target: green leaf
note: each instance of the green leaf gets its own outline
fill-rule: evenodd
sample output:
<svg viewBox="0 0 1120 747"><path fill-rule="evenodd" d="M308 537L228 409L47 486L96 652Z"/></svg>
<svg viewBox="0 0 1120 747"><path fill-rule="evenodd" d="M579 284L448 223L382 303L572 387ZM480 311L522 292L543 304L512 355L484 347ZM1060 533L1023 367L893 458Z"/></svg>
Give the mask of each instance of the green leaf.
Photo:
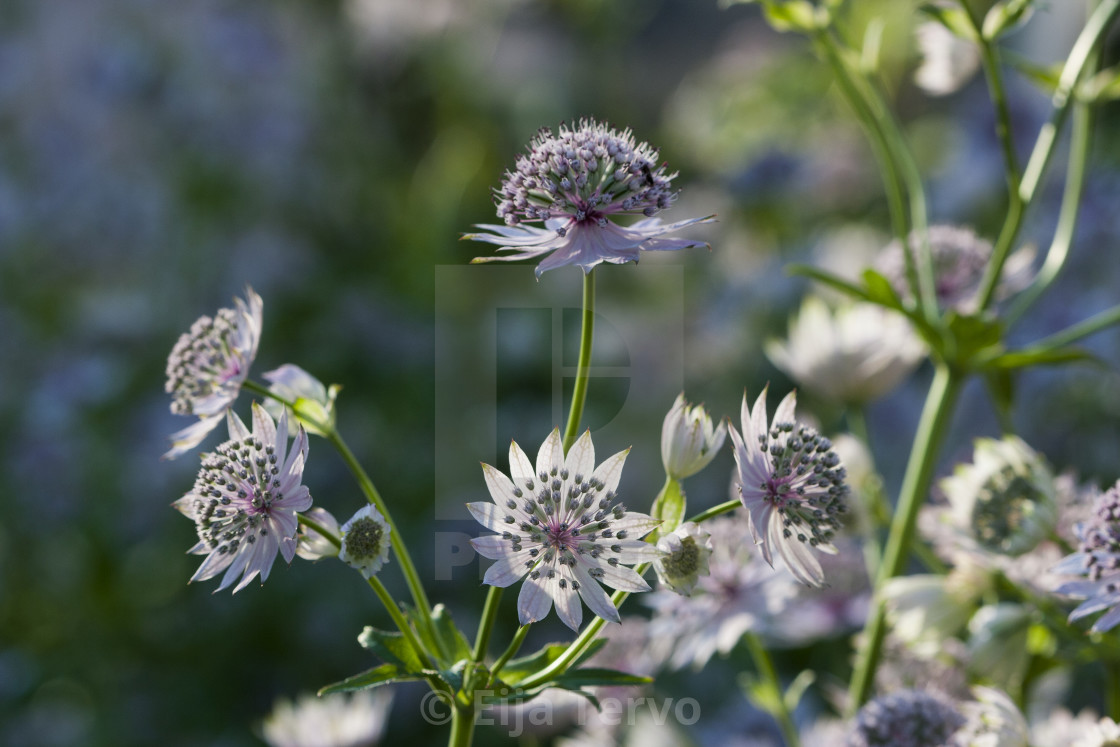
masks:
<svg viewBox="0 0 1120 747"><path fill-rule="evenodd" d="M888 279L880 273L873 269L866 269L862 276L867 289L867 297L869 301L891 309L906 312L901 299Z"/></svg>
<svg viewBox="0 0 1120 747"><path fill-rule="evenodd" d="M566 643L554 643L545 646L536 652L527 656L510 660L501 671L501 680L512 686L541 670L548 666L562 655L570 645ZM585 652L575 659L571 666L575 667L595 654L607 643L608 639L604 638L598 638L590 644Z"/></svg>
<svg viewBox="0 0 1120 747"><path fill-rule="evenodd" d="M679 480L669 479L654 501L650 514L653 518L661 520L662 524L654 532L651 536L655 542L656 537L664 536L673 532L680 524L686 514L686 497Z"/></svg>
<svg viewBox="0 0 1120 747"><path fill-rule="evenodd" d="M919 11L940 23L951 32L958 37L972 41L977 41L976 31L966 11L958 6L948 6L932 3L928 3L919 7Z"/></svg>
<svg viewBox="0 0 1120 747"><path fill-rule="evenodd" d="M444 645L440 649L448 652L452 661L469 659L471 655L471 648L465 637L455 625L450 613L442 603L435 605L432 609L432 619L436 634Z"/></svg>
<svg viewBox="0 0 1120 747"><path fill-rule="evenodd" d="M434 634L432 628L425 624L423 617L419 610L404 602L400 602L400 607L406 619L410 622L422 645L430 654L434 652L440 662L449 664L456 659L443 650L442 639Z"/></svg>
<svg viewBox="0 0 1120 747"><path fill-rule="evenodd" d="M319 696L339 692L346 692L367 689L398 681L409 681L423 679L419 674L407 673L402 673L396 665L387 663L332 684L325 686L318 691Z"/></svg>
<svg viewBox="0 0 1120 747"><path fill-rule="evenodd" d="M422 671L423 667L415 651L402 634L398 632L381 631L370 626L366 626L358 638L359 644L376 655L385 662L394 665L402 672L415 673Z"/></svg>
<svg viewBox="0 0 1120 747"><path fill-rule="evenodd" d="M796 709L808 687L812 685L816 678L816 673L812 670L807 669L801 671L788 686L783 696L783 700L786 710L792 713Z"/></svg>
<svg viewBox="0 0 1120 747"><path fill-rule="evenodd" d="M584 668L582 669L569 670L554 680L553 684L566 689L577 690L583 687L600 686L631 686L648 684L653 682L653 678L605 668Z"/></svg>
<svg viewBox="0 0 1120 747"><path fill-rule="evenodd" d="M1112 67L1100 71L1080 84L1077 89L1077 98L1086 103L1092 103L1115 100L1120 97L1120 68Z"/></svg>
<svg viewBox="0 0 1120 747"><path fill-rule="evenodd" d="M982 33L985 39L994 40L1007 33L1028 20L1033 12L1034 0L1002 0L992 7L986 15L982 25Z"/></svg>
<svg viewBox="0 0 1120 747"><path fill-rule="evenodd" d="M947 315L950 338L956 346L951 359L961 365L970 365L977 354L984 350L1000 344L1003 332L1003 323L994 317L988 316L959 315L952 311Z"/></svg>
<svg viewBox="0 0 1120 747"><path fill-rule="evenodd" d="M749 701L761 710L773 715L781 712L782 700L782 695L772 683L752 673L743 673L739 679L739 684Z"/></svg>
<svg viewBox="0 0 1120 747"><path fill-rule="evenodd" d="M1009 421L1014 401L1015 384L1012 372L1006 369L988 369L983 375L995 406L1005 421Z"/></svg>
<svg viewBox="0 0 1120 747"><path fill-rule="evenodd" d="M1072 347L1049 348L1025 349L1006 352L985 360L983 365L990 369L1005 371L1038 365L1057 365L1074 362L1089 362L1100 365L1106 365L1103 361L1084 349Z"/></svg>
<svg viewBox="0 0 1120 747"><path fill-rule="evenodd" d="M872 301L867 291L852 282L814 266L801 264L792 264L787 267L787 272L792 275L804 276L828 286L858 300Z"/></svg>
<svg viewBox="0 0 1120 747"><path fill-rule="evenodd" d="M1053 93L1058 86L1063 67L1062 62L1047 66L1041 66L1028 59L1009 52L1004 52L1001 57L1023 75L1047 94Z"/></svg>

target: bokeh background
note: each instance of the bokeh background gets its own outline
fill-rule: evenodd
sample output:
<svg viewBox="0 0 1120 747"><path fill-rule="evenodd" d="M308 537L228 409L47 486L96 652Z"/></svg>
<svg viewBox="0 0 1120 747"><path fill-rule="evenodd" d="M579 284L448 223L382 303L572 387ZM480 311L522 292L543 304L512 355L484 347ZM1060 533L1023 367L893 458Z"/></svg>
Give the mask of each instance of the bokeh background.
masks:
<svg viewBox="0 0 1120 747"><path fill-rule="evenodd" d="M808 285L782 271L789 261L811 261L855 273L887 242L887 214L875 165L861 134L803 39L771 31L751 6L718 7L712 0L7 0L0 4L0 665L0 743L18 745L250 745L275 699L314 689L373 664L354 639L364 624L390 624L358 579L340 564L278 566L266 586L213 596L211 583L189 585L195 530L169 504L191 487L197 456L161 463L167 435L186 423L170 414L163 387L166 356L180 333L251 284L265 299L264 336L254 373L295 361L328 382L341 383L339 425L393 507L425 574L434 578L434 532L478 532L470 522L435 516L436 488L482 500L482 480L444 488L435 463L502 461L495 448L467 441L435 454L436 267L464 264L488 247L457 240L474 223L494 221L489 192L537 128L590 115L632 128L680 172L681 197L668 218L718 213L720 222L699 232L713 248L642 260L678 269L682 299L683 384L716 414L736 412L742 391L793 386L761 353L765 338L781 334ZM915 3L880 0L855 4L852 36L873 16L884 17L883 73L927 177L933 221L968 225L991 237L1000 225L1004 194L1002 165L982 79L945 98L930 98L913 86ZM1088 342L1109 365L1034 372L1022 377L1015 419L1023 436L1056 466L1106 486L1120 475L1120 338L1113 329ZM1116 303L1120 286L1116 111L1103 109L1080 228L1068 271L1013 337L1028 342ZM498 442L514 438L533 449L551 426L554 373L530 324L499 383ZM736 654L704 675L678 674L671 686L700 700L706 718L688 734L701 745L769 735L737 690L727 687L747 659ZM870 409L872 438L889 487L896 485L929 372L921 369L910 383ZM658 433L673 393L644 405L627 442L599 445L602 455L633 443L636 463L622 488L639 509L659 488ZM1009 44L1043 65L1064 59L1083 16L1082 2L1051 2ZM317 502L345 518L361 501L341 462L323 441L314 441L307 477ZM968 458L971 437L998 433L984 390L973 386L963 398L944 461ZM471 636L482 601L475 564L430 587ZM1013 73L1008 85L1016 132L1024 155L1047 114L1047 96ZM388 739L441 739L416 713L421 689L399 688ZM697 509L726 499L732 457L726 452L688 490ZM1061 181L1051 178L1023 233L1023 241L1049 245ZM609 267L599 288L644 314L652 294ZM590 392L589 423L607 422L627 393L605 385ZM805 392L801 405L830 430L840 414ZM494 638L505 641L515 627L511 598ZM565 637L554 617L532 642ZM578 306L578 275L565 267L572 283L571 306ZM482 730L480 743L501 743L500 733ZM388 585L404 594L392 567Z"/></svg>

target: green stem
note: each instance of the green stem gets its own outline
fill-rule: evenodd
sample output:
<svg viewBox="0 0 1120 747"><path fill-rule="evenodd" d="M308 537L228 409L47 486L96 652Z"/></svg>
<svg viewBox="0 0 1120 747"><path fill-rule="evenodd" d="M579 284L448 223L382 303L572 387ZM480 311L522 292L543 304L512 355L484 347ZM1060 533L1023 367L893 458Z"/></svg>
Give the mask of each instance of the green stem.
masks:
<svg viewBox="0 0 1120 747"><path fill-rule="evenodd" d="M375 575L368 579L369 585L377 595L389 613L395 624L415 651L424 668L433 669L432 661L400 610L398 606L381 582Z"/></svg>
<svg viewBox="0 0 1120 747"><path fill-rule="evenodd" d="M771 688L775 696L774 701L777 710L771 714L777 719L786 743L786 747L800 747L800 741L797 729L787 708L781 684L769 653L755 633L749 631L744 636L758 673Z"/></svg>
<svg viewBox="0 0 1120 747"><path fill-rule="evenodd" d="M1028 353L1059 348L1071 344L1120 322L1120 304L1105 310L1064 330L1041 339L1025 348L1021 352Z"/></svg>
<svg viewBox="0 0 1120 747"><path fill-rule="evenodd" d="M391 547L399 563L415 604L433 640L440 646L441 638L435 631L431 619L431 607L417 572L399 531L384 501L369 477L336 429L332 428L326 432L326 437L338 451L356 479L367 500L377 508L390 528ZM441 656L447 656L447 652L441 651Z"/></svg>
<svg viewBox="0 0 1120 747"><path fill-rule="evenodd" d="M1053 109L1050 120L1042 127L1026 167L1019 188L1019 201L1013 200L993 251L993 257L986 270L978 297L979 311L985 310L991 302L1006 259L1017 237L1025 210L1032 202L1044 172L1054 151L1058 135L1075 100L1074 91L1079 80L1093 58L1093 52L1108 29L1114 16L1120 8L1120 0L1103 0L1093 11L1073 47L1060 76L1058 84L1052 98Z"/></svg>
<svg viewBox="0 0 1120 747"><path fill-rule="evenodd" d="M1030 287L1017 297L1009 308L1005 318L1008 326L1013 325L1022 315L1052 284L1063 268L1073 242L1087 170L1087 163L1092 137L1092 110L1087 104L1079 103L1074 108L1066 180L1055 234L1043 264Z"/></svg>
<svg viewBox="0 0 1120 747"><path fill-rule="evenodd" d="M959 374L943 364L938 363L918 426L875 588L880 589L885 581L899 575L903 569L908 555L919 509L924 501L929 489L939 449L946 435L962 380ZM850 707L853 712L866 702L871 690L886 631L885 610L881 599L876 599L865 630L866 643L859 653L850 688Z"/></svg>
<svg viewBox="0 0 1120 747"><path fill-rule="evenodd" d="M507 648L494 663L490 669L490 673L491 679L497 678L502 669L508 662L519 651L528 632L530 625L528 624L520 626Z"/></svg>
<svg viewBox="0 0 1120 747"><path fill-rule="evenodd" d="M1010 199L1015 200L1019 198L1018 191L1021 174L1015 149L1010 113L1004 88L998 49L983 33L983 20L979 18L971 3L962 0L960 4L965 11L976 34L976 39L991 98L996 110L995 130L1003 152Z"/></svg>
<svg viewBox="0 0 1120 747"><path fill-rule="evenodd" d="M493 625L496 617L503 591L502 587L491 586L487 595L472 655L472 662L477 663L482 662L486 653Z"/></svg>
<svg viewBox="0 0 1120 747"><path fill-rule="evenodd" d="M457 703L452 709L451 731L448 742L448 747L470 747L473 740L475 713L473 706L462 706Z"/></svg>
<svg viewBox="0 0 1120 747"><path fill-rule="evenodd" d="M879 562L882 555L880 532L886 525L891 514L890 507L886 502L884 492L878 479L872 451L866 418L862 405L850 404L846 411L846 416L849 432L865 446L870 462L872 476L869 482L875 483L862 486L858 488L865 501L864 507L869 520L867 530L866 541L863 546L864 563L870 579L875 579L879 571Z"/></svg>
<svg viewBox="0 0 1120 747"><path fill-rule="evenodd" d="M567 423L563 439L563 447L566 454L577 437L588 387L595 313L595 274L593 270L584 274L582 322L577 374Z"/></svg>
<svg viewBox="0 0 1120 747"><path fill-rule="evenodd" d="M724 513L732 511L743 506L743 503L737 499L733 499L710 508L696 514L684 520L686 522L700 523L707 520Z"/></svg>

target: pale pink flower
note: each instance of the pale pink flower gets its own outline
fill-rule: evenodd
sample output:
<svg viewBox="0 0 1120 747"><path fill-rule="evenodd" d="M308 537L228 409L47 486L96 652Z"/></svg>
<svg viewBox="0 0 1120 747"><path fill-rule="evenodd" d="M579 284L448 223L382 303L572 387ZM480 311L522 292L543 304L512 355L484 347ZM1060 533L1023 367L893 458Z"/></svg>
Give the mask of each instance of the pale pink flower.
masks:
<svg viewBox="0 0 1120 747"><path fill-rule="evenodd" d="M171 435L173 447L163 455L163 459L173 459L194 448L218 425L237 398L257 352L261 332L263 303L261 297L246 287L247 302L235 297L235 309L220 308L213 318L204 315L177 341L168 359L166 391L174 396L170 411L176 414L197 416L199 421Z"/></svg>
<svg viewBox="0 0 1120 747"><path fill-rule="evenodd" d="M507 171L500 189L496 190L497 213L506 225L478 225L490 233L467 234L462 237L499 245L498 252L512 252L505 256L476 257L472 262L513 261L546 257L536 266L536 275L563 265L577 265L587 272L602 262L618 264L638 260L640 251L667 250L707 246L703 241L666 237L681 228L713 220L714 215L665 224L653 216L677 199L670 186L677 173L667 173L664 164L657 165L658 153L645 142L637 143L629 129L619 132L592 119L581 119L573 130L562 124L558 136L546 128L539 131L513 171ZM621 214L642 214L647 217L626 227L612 221ZM543 229L522 224L541 222Z"/></svg>
<svg viewBox="0 0 1120 747"><path fill-rule="evenodd" d="M611 622L620 622L618 611L599 583L628 592L649 591L649 585L627 565L655 560L662 555L653 545L640 540L660 523L646 514L629 512L617 500L616 491L628 449L613 455L596 468L594 449L589 430L576 441L565 459L559 429L555 429L540 447L535 467L516 443L511 443L509 459L512 478L483 463L484 477L494 503L480 502L466 504L476 521L499 534L482 536L470 542L482 556L498 561L487 570L483 583L505 588L526 576L517 605L521 624L543 620L555 602L558 615L567 626L578 631L582 618L581 598L595 614Z"/></svg>
<svg viewBox="0 0 1120 747"><path fill-rule="evenodd" d="M307 434L300 428L289 452L286 413L275 423L259 404L253 403L252 434L234 412L227 413L230 440L203 456L202 467L191 492L172 504L195 522L200 540L189 552L207 556L190 581L207 580L225 571L218 592L240 578L234 592L243 588L259 573L262 583L266 580L278 551L289 564L297 551L298 513L308 509L312 502L308 489L301 481L308 450Z"/></svg>
<svg viewBox="0 0 1120 747"><path fill-rule="evenodd" d="M847 511L846 500L849 490L845 482L846 474L828 439L795 421L796 393L790 392L777 407L771 426L767 420L765 387L751 410L744 394L741 414L743 435L730 428L737 468L736 486L741 500L748 511L750 531L765 560L772 566L775 549L796 578L807 585L818 587L824 585L824 576L820 563L812 554L813 549L835 554L832 539L839 526L839 517Z"/></svg>

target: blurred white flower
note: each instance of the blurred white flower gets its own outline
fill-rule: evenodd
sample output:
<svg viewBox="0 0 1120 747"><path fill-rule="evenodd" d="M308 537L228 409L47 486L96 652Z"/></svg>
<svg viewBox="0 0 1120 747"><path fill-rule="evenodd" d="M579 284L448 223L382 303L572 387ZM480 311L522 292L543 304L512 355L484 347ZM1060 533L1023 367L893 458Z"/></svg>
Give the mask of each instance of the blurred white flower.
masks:
<svg viewBox="0 0 1120 747"><path fill-rule="evenodd" d="M966 720L966 724L956 736L956 741L964 747L1029 747L1029 730L1026 720L1015 704L1005 692L995 688L979 686L972 688L973 700L961 703L961 710Z"/></svg>
<svg viewBox="0 0 1120 747"><path fill-rule="evenodd" d="M180 336L168 359L165 390L173 396L171 411L176 414L198 416L198 422L171 435L173 448L162 456L166 459L172 459L194 448L220 423L235 401L256 355L261 333L263 303L261 297L246 287L247 302L235 297L235 309L220 308L213 318L204 315L194 323L189 331Z"/></svg>
<svg viewBox="0 0 1120 747"><path fill-rule="evenodd" d="M710 535L693 522L685 522L674 531L658 540L657 548L666 554L653 564L660 582L675 593L690 596L700 576L709 576L709 561L713 548Z"/></svg>
<svg viewBox="0 0 1120 747"><path fill-rule="evenodd" d="M974 541L985 551L1017 556L1031 550L1050 535L1057 517L1055 484L1053 476L1042 458L1017 436L1007 436L1000 440L982 438L975 441L972 464L959 465L952 476L942 480L940 486L950 504L950 518L954 527Z"/></svg>
<svg viewBox="0 0 1120 747"><path fill-rule="evenodd" d="M263 378L270 382L269 391L294 404L294 408L288 407L289 420L296 419L310 433L321 436L327 436L324 427L333 428L335 421L335 400L340 387L334 384L328 389L316 378L298 366L291 364L285 364L276 369L262 374ZM283 406L275 400L269 398L264 401L265 408L274 418L278 418Z"/></svg>
<svg viewBox="0 0 1120 747"><path fill-rule="evenodd" d="M860 403L871 401L888 393L913 371L926 355L926 348L905 317L898 313L874 304L860 303L842 305L832 311L821 298L809 296L803 302L799 313L790 319L788 341L768 340L765 345L765 353L774 364L811 392L830 401Z"/></svg>
<svg viewBox="0 0 1120 747"><path fill-rule="evenodd" d="M372 504L363 507L341 527L341 547L338 554L340 560L358 570L368 579L376 575L388 560L391 543L391 530L385 519Z"/></svg>
<svg viewBox="0 0 1120 747"><path fill-rule="evenodd" d="M294 703L284 699L279 700L262 725L262 737L272 747L372 747L380 742L386 726L393 695L388 687L345 694L340 693L317 697L311 694L303 694Z"/></svg>
<svg viewBox="0 0 1120 747"><path fill-rule="evenodd" d="M297 513L310 508L312 500L307 487L301 484L308 451L307 437L301 427L289 451L286 413L276 425L259 404L253 403L253 433L231 410L227 416L230 439L202 458L202 467L192 491L172 505L195 522L199 541L189 552L208 555L190 581L206 580L226 571L218 590L224 590L240 576L235 592L243 588L258 574L264 583L279 552L289 564L296 553Z"/></svg>
<svg viewBox="0 0 1120 747"><path fill-rule="evenodd" d="M722 446L727 432L726 422L721 421L717 427L713 427L712 419L702 405L689 407L682 391L664 419L661 440L661 455L667 475L673 479L680 480L697 473L709 464Z"/></svg>
<svg viewBox="0 0 1120 747"><path fill-rule="evenodd" d="M327 557L338 557L340 546L317 531L301 523L296 553L299 557L312 561ZM338 522L332 514L320 507L314 507L303 514L334 535L336 539L341 539L341 530Z"/></svg>
<svg viewBox="0 0 1120 747"><path fill-rule="evenodd" d="M980 65L980 54L976 43L959 37L939 22L931 20L919 24L914 31L922 61L914 76L916 84L926 92L935 96L943 96L957 91L976 73Z"/></svg>
<svg viewBox="0 0 1120 747"><path fill-rule="evenodd" d="M747 509L751 534L768 564L773 565L773 553L776 549L797 580L810 586L824 585L823 572L811 549L835 554L832 538L839 526L839 518L846 510L847 488L844 469L828 440L812 429L795 421L796 396L789 392L776 409L772 426L768 424L766 401L768 387L764 388L751 410L745 394L741 413L743 433L730 429L737 468L736 483L740 499Z"/></svg>
<svg viewBox="0 0 1120 747"><path fill-rule="evenodd" d="M954 568L948 575L922 574L892 578L883 585L881 592L894 635L907 644L920 656L931 656L937 652L943 640L954 635L964 627L977 608L981 597L990 587L991 581L988 571L978 566L964 565Z"/></svg>
<svg viewBox="0 0 1120 747"><path fill-rule="evenodd" d="M1089 709L1082 710L1075 716L1067 709L1059 707L1047 711L1045 719L1033 722L1030 730L1032 744L1041 747L1052 745L1068 745L1072 747L1109 747L1108 734L1112 731L1112 739L1120 738L1116 733L1115 724L1111 719L1099 717L1095 712Z"/></svg>
<svg viewBox="0 0 1120 747"><path fill-rule="evenodd" d="M1112 747L1120 743L1120 726L1110 718L1104 716L1094 724L1088 727L1086 733L1079 737L1076 742L1071 743L1070 747Z"/></svg>
<svg viewBox="0 0 1120 747"><path fill-rule="evenodd" d="M1009 602L981 606L968 623L969 637L970 670L987 681L1009 690L1014 690L1020 687L1029 662L1028 635L1032 619L1032 609L1022 605Z"/></svg>

